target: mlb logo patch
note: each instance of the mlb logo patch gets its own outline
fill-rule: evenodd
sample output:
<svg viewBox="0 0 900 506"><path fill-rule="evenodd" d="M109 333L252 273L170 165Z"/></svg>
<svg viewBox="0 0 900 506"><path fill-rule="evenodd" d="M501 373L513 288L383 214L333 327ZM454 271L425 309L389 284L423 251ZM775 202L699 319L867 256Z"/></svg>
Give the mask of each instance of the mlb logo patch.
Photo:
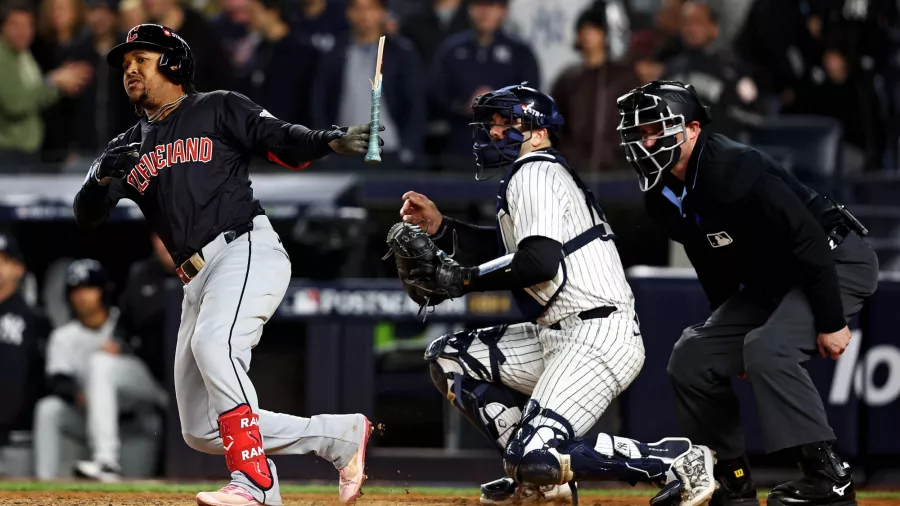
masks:
<svg viewBox="0 0 900 506"><path fill-rule="evenodd" d="M733 239L729 236L727 232L722 231L717 233L707 234L707 237L712 247L715 248L723 247L729 245L733 242Z"/></svg>

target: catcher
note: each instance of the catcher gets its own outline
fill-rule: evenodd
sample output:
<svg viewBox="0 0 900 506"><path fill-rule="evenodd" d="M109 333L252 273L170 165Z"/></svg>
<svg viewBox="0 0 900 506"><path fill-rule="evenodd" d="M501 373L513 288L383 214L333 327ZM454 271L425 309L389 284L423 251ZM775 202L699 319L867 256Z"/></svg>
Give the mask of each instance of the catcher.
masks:
<svg viewBox="0 0 900 506"><path fill-rule="evenodd" d="M633 299L605 215L577 175L555 149L563 120L552 98L522 84L489 92L474 98L473 147L480 181L487 171L505 170L497 201L497 227L478 227L441 215L433 202L414 191L403 195L402 222L393 226L387 238L408 295L426 308L473 291L511 290L528 322L447 334L432 342L425 355L435 385L499 450L508 476L481 486L481 503L500 504L524 499L577 499L575 482L585 480L612 480L653 483L665 487L650 503L678 503L693 506L707 502L717 487L712 475L715 458L711 451L684 438L667 438L651 444L605 434L590 439L582 438L598 420L612 400L634 380L644 363L644 350Z"/></svg>

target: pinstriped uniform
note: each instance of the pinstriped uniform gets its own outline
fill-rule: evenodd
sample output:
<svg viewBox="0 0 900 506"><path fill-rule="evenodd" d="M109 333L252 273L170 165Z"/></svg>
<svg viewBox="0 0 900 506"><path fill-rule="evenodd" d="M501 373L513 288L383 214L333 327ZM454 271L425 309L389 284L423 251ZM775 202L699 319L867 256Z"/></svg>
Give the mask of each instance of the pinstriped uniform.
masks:
<svg viewBox="0 0 900 506"><path fill-rule="evenodd" d="M595 240L566 257L565 283L535 324L523 323L509 326L497 345L505 359L499 366L500 382L537 400L541 406L557 413L571 424L577 436L583 435L594 425L613 399L627 388L640 371L644 361L644 349L634 308L634 298L613 241ZM555 162L536 160L520 167L509 181L507 191L508 213L500 209L498 215L503 243L508 253L513 253L524 238L531 236L544 236L564 244L602 220L598 213L586 203L585 196L565 167ZM564 281L563 264L553 280L531 287L526 291L545 306ZM469 355L490 369L489 346L476 338L468 348ZM577 313L603 306L614 306L618 309L608 317L581 321ZM563 427L555 421L539 415L530 425ZM546 438L539 430L533 444L542 444ZM500 444L505 445L512 430L501 436ZM547 327L558 322L561 328L557 330Z"/></svg>

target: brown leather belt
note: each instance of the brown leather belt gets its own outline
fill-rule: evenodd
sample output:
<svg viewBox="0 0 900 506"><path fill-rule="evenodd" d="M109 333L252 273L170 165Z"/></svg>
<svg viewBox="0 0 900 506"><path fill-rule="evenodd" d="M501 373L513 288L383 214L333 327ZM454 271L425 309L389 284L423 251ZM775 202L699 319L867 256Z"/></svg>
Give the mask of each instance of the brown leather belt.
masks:
<svg viewBox="0 0 900 506"><path fill-rule="evenodd" d="M176 268L176 273L183 283L187 284L198 275L200 271L205 265L205 260L203 256L202 250L196 252ZM229 244L244 234L253 229L253 223L250 222L223 233L226 244Z"/></svg>

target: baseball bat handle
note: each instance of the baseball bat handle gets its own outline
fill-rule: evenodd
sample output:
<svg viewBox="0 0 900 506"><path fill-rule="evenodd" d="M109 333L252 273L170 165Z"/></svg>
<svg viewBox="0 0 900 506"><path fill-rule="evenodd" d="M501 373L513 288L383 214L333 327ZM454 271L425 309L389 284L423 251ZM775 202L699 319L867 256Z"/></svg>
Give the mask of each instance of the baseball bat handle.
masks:
<svg viewBox="0 0 900 506"><path fill-rule="evenodd" d="M381 97L382 85L380 80L378 84L372 92L372 98L370 128L368 150L365 158L365 162L370 163L381 163L380 146L380 130L381 126L380 121Z"/></svg>

